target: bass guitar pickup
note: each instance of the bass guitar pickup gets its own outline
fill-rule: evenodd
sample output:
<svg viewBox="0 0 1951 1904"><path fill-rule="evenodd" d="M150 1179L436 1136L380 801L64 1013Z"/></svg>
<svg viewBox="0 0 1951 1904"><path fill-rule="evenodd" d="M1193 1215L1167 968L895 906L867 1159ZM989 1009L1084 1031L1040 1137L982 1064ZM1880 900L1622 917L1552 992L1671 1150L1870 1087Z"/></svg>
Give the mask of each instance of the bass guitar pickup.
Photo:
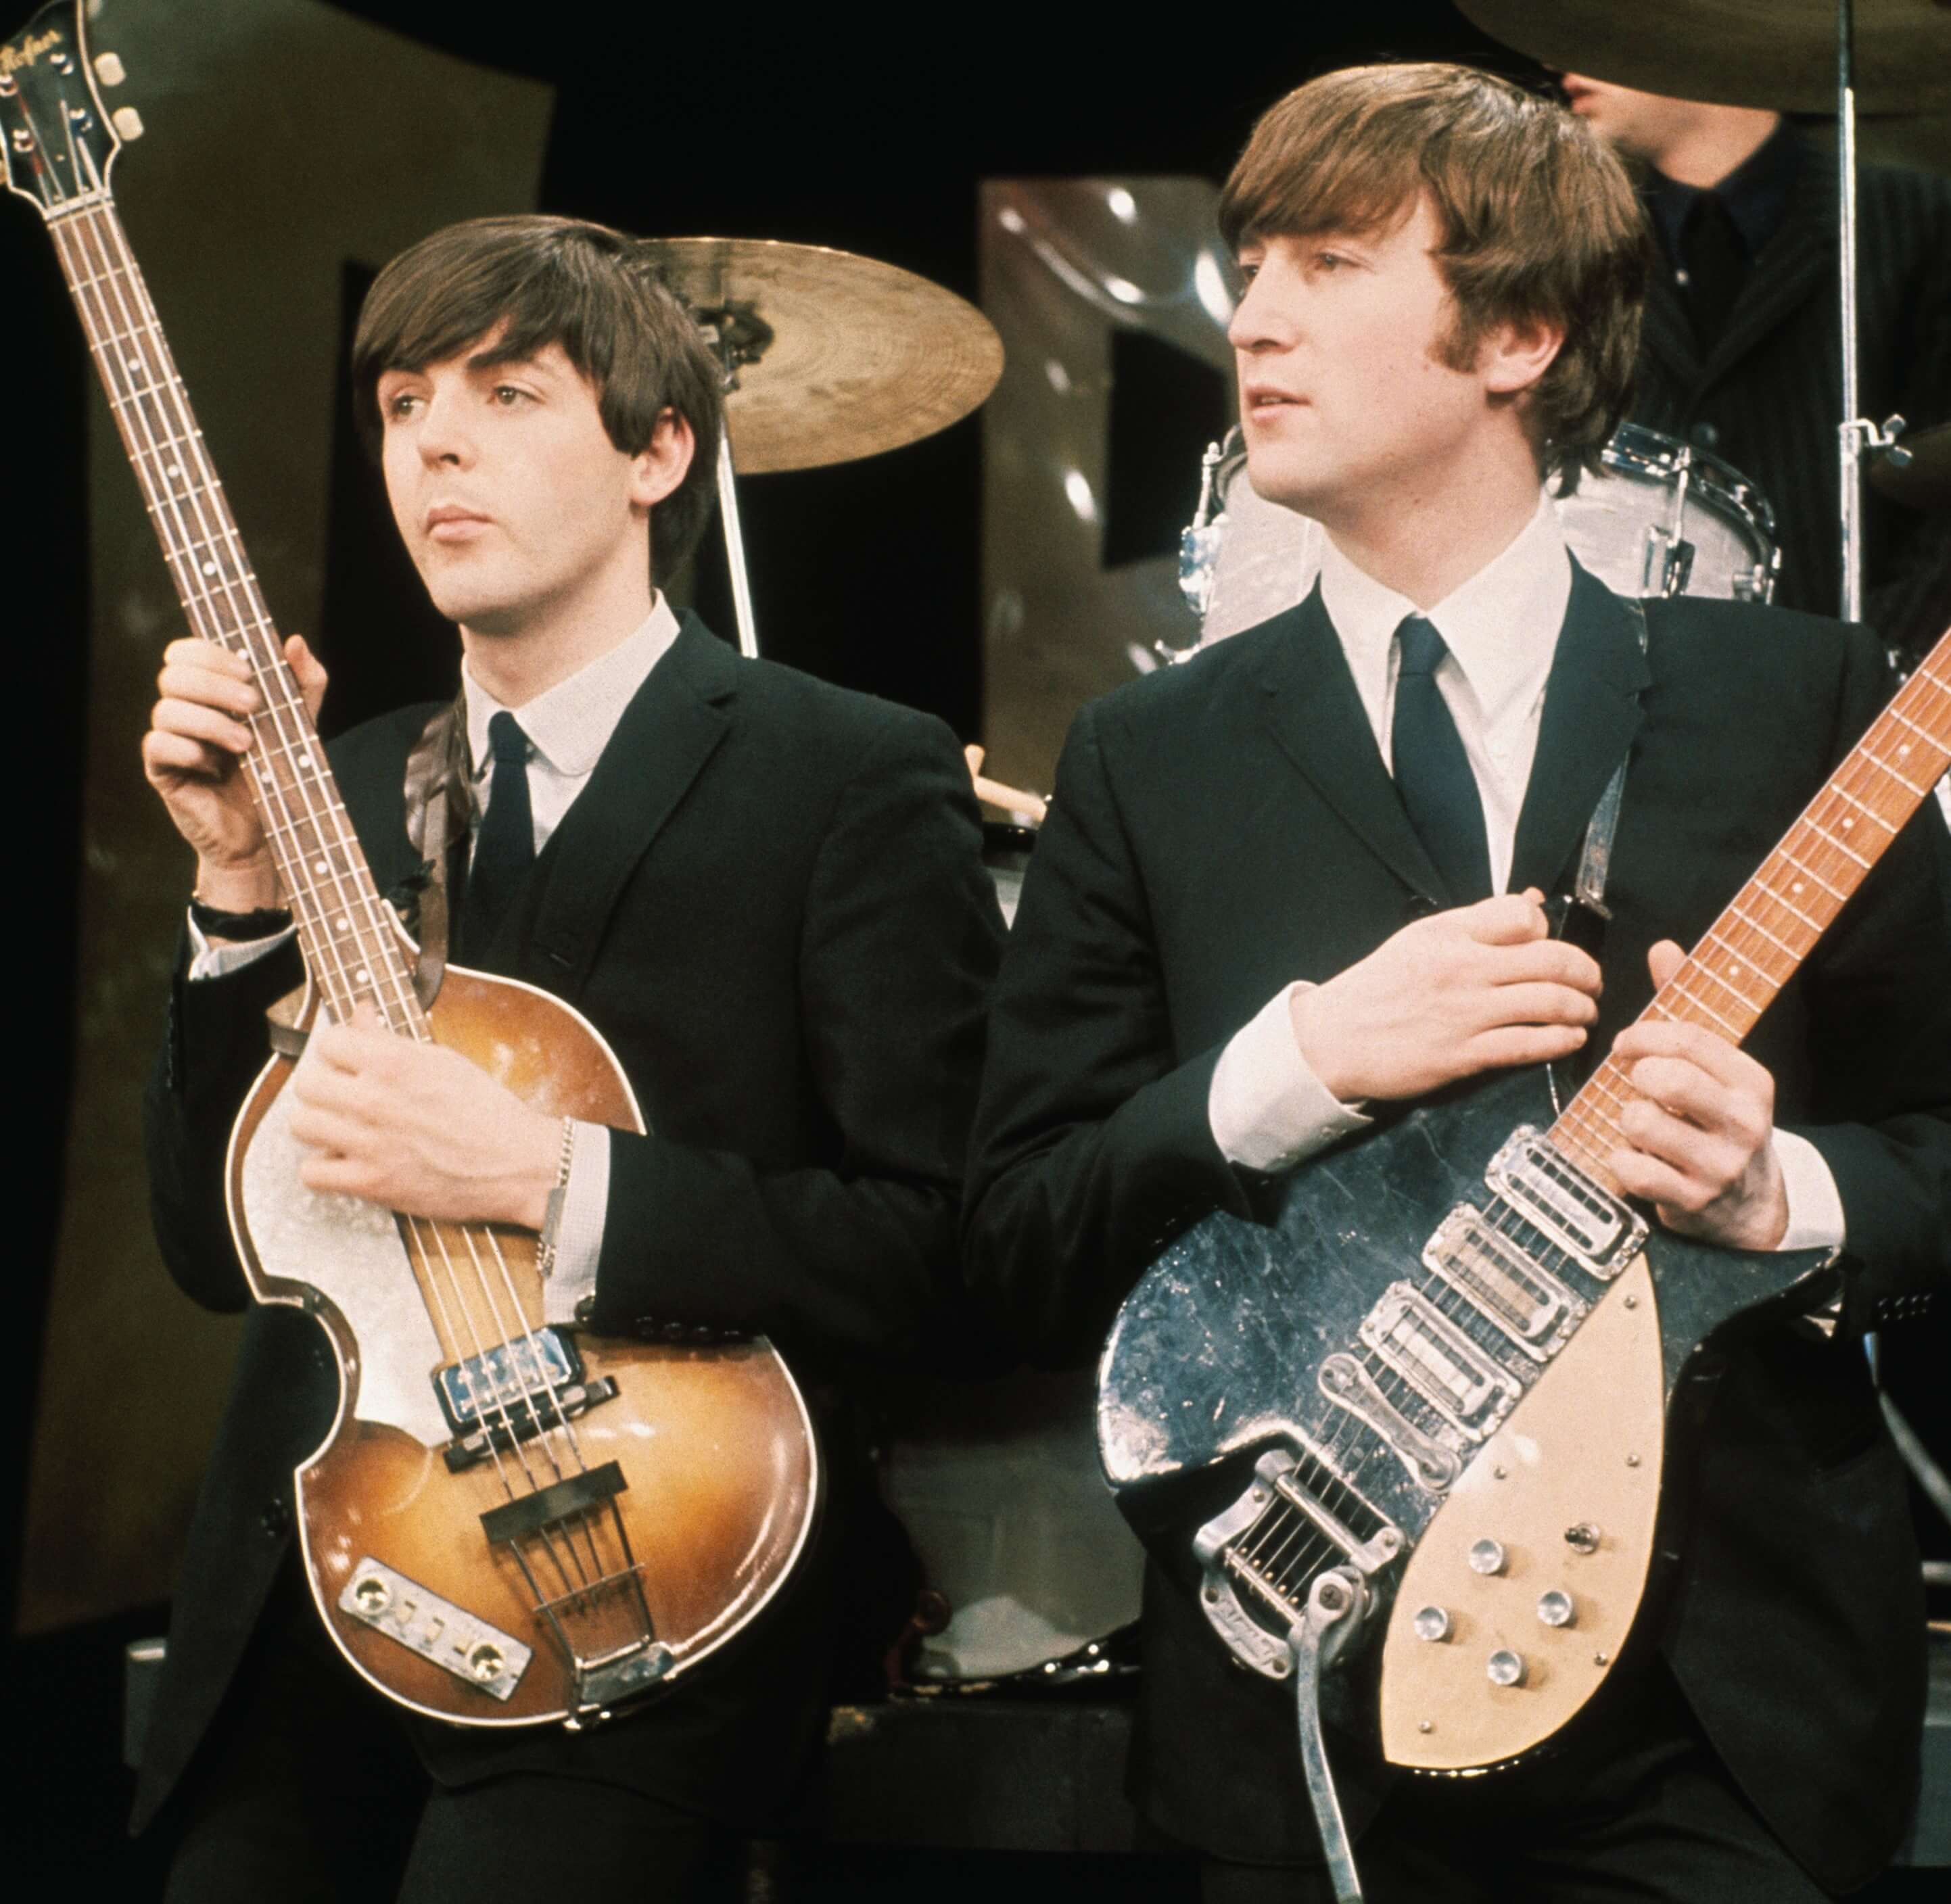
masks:
<svg viewBox="0 0 1951 1904"><path fill-rule="evenodd" d="M442 1412L455 1437L443 1453L449 1471L460 1472L585 1412L618 1394L613 1378L587 1379L574 1344L552 1328L543 1327L439 1371L434 1381Z"/></svg>
<svg viewBox="0 0 1951 1904"><path fill-rule="evenodd" d="M1646 1222L1628 1204L1601 1187L1576 1167L1534 1126L1519 1126L1494 1157L1486 1172L1486 1181L1510 1208L1597 1280L1609 1282L1639 1254L1648 1234Z"/></svg>

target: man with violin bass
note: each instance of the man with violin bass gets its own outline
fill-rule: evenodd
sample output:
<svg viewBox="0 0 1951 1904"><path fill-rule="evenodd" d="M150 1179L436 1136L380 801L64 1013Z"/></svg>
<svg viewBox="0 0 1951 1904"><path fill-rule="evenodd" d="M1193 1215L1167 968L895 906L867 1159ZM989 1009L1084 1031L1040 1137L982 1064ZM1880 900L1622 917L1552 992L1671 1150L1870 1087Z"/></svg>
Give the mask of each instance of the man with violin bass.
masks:
<svg viewBox="0 0 1951 1904"><path fill-rule="evenodd" d="M738 654L657 589L709 519L723 374L648 245L595 224L531 216L476 220L432 234L381 273L361 314L353 382L403 540L463 651L459 699L383 715L334 744L324 777L310 728L326 676L297 637L269 662L198 638L170 646L143 760L197 861L196 886L147 1120L158 1236L177 1281L211 1308L250 1308L231 1405L198 1503L137 1803L139 1822L166 1808L179 1834L171 1900L392 1896L414 1899L731 1896L740 1834L790 1825L810 1790L839 1630L878 1590L863 1543L877 1516L851 1388L922 1344L955 1293L955 1220L988 983L1001 935L967 774L949 731L932 719ZM364 1309L404 1243L404 1304ZM326 1010L275 1012L269 1073L265 1013L303 982ZM377 893L414 900L417 941L400 941ZM340 1231L381 1258L336 1263Z"/></svg>

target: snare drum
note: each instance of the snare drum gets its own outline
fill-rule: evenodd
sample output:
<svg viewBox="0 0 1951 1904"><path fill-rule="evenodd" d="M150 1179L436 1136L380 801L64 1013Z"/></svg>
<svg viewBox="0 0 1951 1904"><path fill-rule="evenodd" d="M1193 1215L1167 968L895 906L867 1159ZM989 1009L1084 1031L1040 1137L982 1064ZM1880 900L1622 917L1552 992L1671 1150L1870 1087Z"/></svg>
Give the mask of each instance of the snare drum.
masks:
<svg viewBox="0 0 1951 1904"><path fill-rule="evenodd" d="M1582 565L1618 593L1633 597L1691 594L1765 602L1772 599L1780 559L1772 508L1758 488L1728 464L1650 429L1626 423L1603 448L1602 474L1583 476L1575 494L1553 499L1566 543ZM1256 625L1305 598L1320 568L1325 532L1318 523L1260 498L1248 479L1241 431L1234 428L1209 475L1213 513L1186 532L1181 580L1190 601L1206 600L1200 645Z"/></svg>

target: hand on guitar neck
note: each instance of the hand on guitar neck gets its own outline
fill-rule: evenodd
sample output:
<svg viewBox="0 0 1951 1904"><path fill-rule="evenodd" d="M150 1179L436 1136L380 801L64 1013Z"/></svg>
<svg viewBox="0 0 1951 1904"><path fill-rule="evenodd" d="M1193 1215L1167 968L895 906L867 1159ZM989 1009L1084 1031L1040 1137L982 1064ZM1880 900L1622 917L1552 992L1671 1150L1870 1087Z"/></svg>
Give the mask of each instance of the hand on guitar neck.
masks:
<svg viewBox="0 0 1951 1904"><path fill-rule="evenodd" d="M1766 1069L1739 1047L1703 1026L1648 1018L1625 1028L1614 1045L1614 1056L1629 1062L1628 1079L1643 1097L1621 1113L1619 1126L1633 1147L1615 1149L1607 1160L1622 1190L1653 1203L1660 1222L1669 1229L1731 1247L1767 1251L1780 1247L1790 1221L1787 1185L1773 1141L1774 1080ZM1677 944L1664 941L1650 949L1649 965L1656 991L1678 970L1685 956Z"/></svg>
<svg viewBox="0 0 1951 1904"><path fill-rule="evenodd" d="M248 720L265 705L244 656L200 638L183 638L168 645L158 681L159 695L142 749L145 776L163 801L173 825L198 855L196 897L221 911L245 913L283 904L279 881L242 762L254 742ZM328 676L301 635L292 635L284 651L314 719L323 698Z"/></svg>

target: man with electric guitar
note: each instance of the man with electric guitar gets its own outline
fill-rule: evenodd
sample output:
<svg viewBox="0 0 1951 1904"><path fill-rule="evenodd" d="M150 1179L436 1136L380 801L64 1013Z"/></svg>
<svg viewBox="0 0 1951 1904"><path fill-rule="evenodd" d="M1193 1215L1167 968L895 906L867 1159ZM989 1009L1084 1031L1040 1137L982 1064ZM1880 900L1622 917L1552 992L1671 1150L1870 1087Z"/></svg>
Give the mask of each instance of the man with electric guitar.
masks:
<svg viewBox="0 0 1951 1904"><path fill-rule="evenodd" d="M1334 1620L1391 1591L1422 1523L1472 1513L1469 1564L1381 1662L1382 1744L1372 1657L1328 1683L1331 1752L1373 1899L1812 1899L1863 1882L1891 1855L1912 1789L1921 1695L1921 1598L1899 1467L1880 1425L1858 1337L1921 1304L1951 1276L1951 859L1934 804L1906 827L1852 780L1818 854L1755 903L1723 963L1682 960L1817 792L1891 690L1867 632L1799 613L1682 598L1627 604L1570 560L1539 485L1591 466L1626 405L1649 253L1640 215L1619 163L1560 108L1462 68L1405 65L1331 73L1266 114L1225 187L1220 215L1245 282L1231 328L1253 485L1327 527L1321 583L1302 606L1086 707L1073 726L996 993L964 1234L975 1291L1038 1359L1103 1358L1099 1431L1107 1471L1152 1550L1135 1788L1159 1828L1206 1853L1206 1895L1241 1901L1355 1895L1295 1743L1295 1700ZM1662 1472L1662 1351L1640 1244L1705 1263L1821 1264L1840 1248L1840 1316L1771 1318L1668 1363L1672 1429ZM1445 1133L1541 1065L1569 1086L1600 1060L1606 1116L1472 1149ZM1865 764L1914 804L1944 765L1951 699L1941 654ZM1604 1504L1519 1537L1495 1516L1567 1447L1592 1459ZM1576 1715L1490 1748L1450 1742L1565 1698ZM1400 1232L1403 1278L1350 1289L1377 1237ZM1609 1613L1598 1584L1639 1530L1644 1552ZM1686 1279L1654 1263L1662 1310L1685 1309ZM1873 869L1798 975L1805 944ZM1461 1676L1436 1694L1413 1675L1439 1665ZM1391 1764L1486 1775L1408 1779Z"/></svg>
<svg viewBox="0 0 1951 1904"><path fill-rule="evenodd" d="M966 774L949 732L927 717L737 656L654 586L691 548L710 512L720 376L695 323L632 239L596 226L540 217L477 220L428 237L379 275L355 342L355 395L403 539L464 654L459 701L383 716L335 743L322 793L293 694L316 713L325 673L298 637L270 660L198 635L167 651L144 768L198 860L192 916L148 1113L155 1218L167 1263L189 1294L217 1309L251 1306L231 1406L199 1500L138 1799L139 1821L167 1803L182 1832L170 1899L729 1896L735 1834L791 1820L822 1737L835 1631L874 1582L858 1555L869 1500L847 1389L865 1368L911 1353L954 1291L955 1212L988 981L1000 934ZM291 1252L285 1226L365 1210L404 1240L432 1332L396 1393L386 1362L395 1326L361 1326L366 1271L328 1281L329 1244ZM417 910L399 985L379 984L385 909L345 900L341 850ZM329 1011L285 1015L277 1097L267 1094L266 1010L307 979ZM525 1012L585 1013L581 1056L551 1056ZM522 1298L529 1231L538 1233L535 1298ZM483 985L498 988L468 1032L451 1028ZM450 1528L435 1497L474 1487Z"/></svg>

